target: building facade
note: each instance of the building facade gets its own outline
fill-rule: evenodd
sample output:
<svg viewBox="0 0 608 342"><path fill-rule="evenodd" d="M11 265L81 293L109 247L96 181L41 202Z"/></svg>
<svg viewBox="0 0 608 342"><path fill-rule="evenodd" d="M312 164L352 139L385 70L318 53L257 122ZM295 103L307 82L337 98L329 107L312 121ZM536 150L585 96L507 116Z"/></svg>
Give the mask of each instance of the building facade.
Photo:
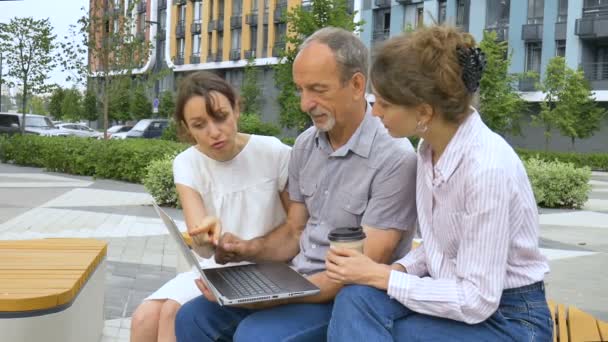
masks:
<svg viewBox="0 0 608 342"><path fill-rule="evenodd" d="M563 56L569 67L582 69L594 92L596 100L604 107L608 107L608 0L359 0L360 17L365 23L361 38L372 51L375 44L383 41L390 37L424 24L447 23L455 25L472 34L477 41L481 41L485 30L496 31L499 40L507 41L512 57L510 73L535 72L543 77L549 60L555 56ZM508 138L515 146L538 148L544 145L542 130L526 124L523 132L525 136ZM601 131L592 138L579 143L577 149L588 151L608 151L608 122L605 122ZM518 85L524 99L532 103L531 108L544 97L542 93L534 90L534 80L522 79ZM553 136L551 149L568 150L569 140L562 137L556 132Z"/></svg>

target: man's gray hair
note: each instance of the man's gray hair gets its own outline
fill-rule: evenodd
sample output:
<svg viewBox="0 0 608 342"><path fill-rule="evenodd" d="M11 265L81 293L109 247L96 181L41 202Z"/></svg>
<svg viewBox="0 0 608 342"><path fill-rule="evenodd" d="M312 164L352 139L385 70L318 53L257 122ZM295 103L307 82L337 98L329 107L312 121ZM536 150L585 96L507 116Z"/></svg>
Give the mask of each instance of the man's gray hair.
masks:
<svg viewBox="0 0 608 342"><path fill-rule="evenodd" d="M364 75L367 81L368 75L368 50L361 40L351 32L341 28L331 27L326 27L316 31L305 40L299 47L298 51L301 51L313 42L317 42L328 46L333 53L340 72L340 78L343 83L351 79L355 73L360 73Z"/></svg>

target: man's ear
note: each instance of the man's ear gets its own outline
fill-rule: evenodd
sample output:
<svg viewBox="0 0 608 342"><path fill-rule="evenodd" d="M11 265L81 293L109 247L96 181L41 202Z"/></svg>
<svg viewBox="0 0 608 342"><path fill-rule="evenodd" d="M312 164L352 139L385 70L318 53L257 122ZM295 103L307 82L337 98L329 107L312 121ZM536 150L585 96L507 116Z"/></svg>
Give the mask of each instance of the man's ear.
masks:
<svg viewBox="0 0 608 342"><path fill-rule="evenodd" d="M359 100L365 96L365 93L367 81L366 77L361 73L357 71L352 77L350 81L352 89L354 90L353 95L353 100Z"/></svg>

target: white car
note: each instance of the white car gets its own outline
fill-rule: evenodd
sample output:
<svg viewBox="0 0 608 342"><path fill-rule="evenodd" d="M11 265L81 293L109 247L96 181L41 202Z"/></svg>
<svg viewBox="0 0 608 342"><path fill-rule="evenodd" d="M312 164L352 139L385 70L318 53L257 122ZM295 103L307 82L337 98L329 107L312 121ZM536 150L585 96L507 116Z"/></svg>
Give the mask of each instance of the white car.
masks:
<svg viewBox="0 0 608 342"><path fill-rule="evenodd" d="M61 129L70 133L75 136L90 138L96 138L103 134L94 130L83 124L75 123L63 123L56 126Z"/></svg>
<svg viewBox="0 0 608 342"><path fill-rule="evenodd" d="M133 128L133 126L127 125L116 125L109 128L108 129L108 137L112 139L126 139L126 136L129 131Z"/></svg>

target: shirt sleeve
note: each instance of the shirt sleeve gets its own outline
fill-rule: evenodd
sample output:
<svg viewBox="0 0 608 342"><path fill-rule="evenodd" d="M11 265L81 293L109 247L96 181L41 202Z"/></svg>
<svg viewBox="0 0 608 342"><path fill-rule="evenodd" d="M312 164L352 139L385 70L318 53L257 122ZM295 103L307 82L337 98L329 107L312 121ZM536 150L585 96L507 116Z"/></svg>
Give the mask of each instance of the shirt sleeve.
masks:
<svg viewBox="0 0 608 342"><path fill-rule="evenodd" d="M173 162L173 176L175 185L179 184L187 186L193 189L196 189L195 184L194 174L193 173L194 171L187 158L186 150L176 156Z"/></svg>
<svg viewBox="0 0 608 342"><path fill-rule="evenodd" d="M289 167L291 152L291 148L279 141L280 146L279 147L280 150L279 155L279 165L278 184L278 188L280 192L284 191L286 188L289 172Z"/></svg>
<svg viewBox="0 0 608 342"><path fill-rule="evenodd" d="M383 166L372 182L370 196L368 203L361 222L364 225L380 229L388 229L390 228L402 230L415 229L415 225L417 217L415 196L416 198L416 154L411 150L403 150L395 151L400 154L396 160Z"/></svg>
<svg viewBox="0 0 608 342"><path fill-rule="evenodd" d="M300 168L298 158L299 154L298 153L299 149L295 146L292 148L288 168L288 184L289 196L292 201L299 202L304 202L304 197L300 190L300 186L299 175ZM297 140L295 145L297 146Z"/></svg>
<svg viewBox="0 0 608 342"><path fill-rule="evenodd" d="M429 277L422 278L415 274L392 271L389 279L388 294L412 310L424 314L442 317L474 324L484 321L492 315L498 307L502 293L507 264L510 231L512 222L509 222L510 190L508 175L501 169L493 169L480 172L472 176L465 186L465 210L458 228L461 233L461 239L456 258L456 279L436 279Z"/></svg>
<svg viewBox="0 0 608 342"><path fill-rule="evenodd" d="M428 272L426 262L426 257L425 253L424 244L422 244L416 248L412 250L405 256L401 259L395 262L405 267L408 274L415 275L419 277L423 276L428 275Z"/></svg>

